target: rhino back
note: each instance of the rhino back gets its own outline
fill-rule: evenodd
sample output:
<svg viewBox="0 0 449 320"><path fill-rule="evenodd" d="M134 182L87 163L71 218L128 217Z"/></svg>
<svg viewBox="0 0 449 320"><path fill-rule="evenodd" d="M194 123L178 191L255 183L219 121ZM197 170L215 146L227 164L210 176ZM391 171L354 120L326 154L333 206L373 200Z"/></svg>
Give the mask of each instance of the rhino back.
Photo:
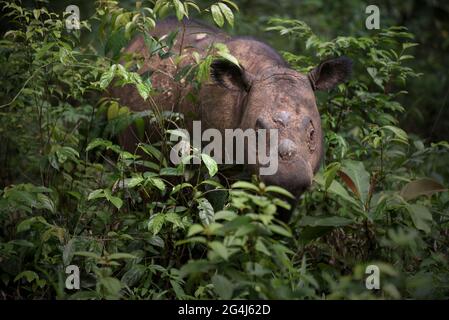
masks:
<svg viewBox="0 0 449 320"><path fill-rule="evenodd" d="M150 71L153 88L159 92L146 101L142 99L133 85L126 85L122 87L111 87L108 92L112 97L120 99L120 104L128 107L134 111L141 111L150 109L167 110L184 113L186 128L191 130L192 120L202 120L203 129L210 128L216 128L222 131L226 128L236 128L241 120L244 92L232 91L226 89L213 82L209 82L203 85L198 95L198 102L194 103L187 98L188 93L192 91L192 86L187 83L175 81L173 75L184 66L194 62L192 55L194 50L203 56L207 54L207 49L215 42L226 43L231 53L235 56L246 71L256 75L266 68L278 65L283 67L285 63L276 51L264 43L249 37L231 37L217 28L209 26L194 20L185 20L181 23L175 18L169 18L158 22L151 35L159 39L177 30L176 42L172 49L178 55L182 46L183 58L177 68L173 58L162 59L156 54L150 56L142 35L137 37L125 48L125 53L142 56L145 62L139 71L139 75ZM138 140L132 126L119 137L121 143L127 150L131 150ZM159 139L158 130L147 126L145 130L148 138Z"/></svg>
<svg viewBox="0 0 449 320"><path fill-rule="evenodd" d="M138 36L125 48L124 53L144 58L144 64L138 71L139 75L148 72L152 73L151 79L154 89L160 92L154 96L153 101L144 101L132 85L127 85L121 88L111 87L109 91L112 97L118 98L121 104L126 106L135 111L141 111L150 108L155 108L154 103L159 107L165 110L171 110L176 109L174 105L182 102L178 101L182 96L183 86L173 80L177 70L174 59L170 58L162 59L156 54L150 55L144 41L143 36ZM182 55L185 55L178 67L179 70L184 66L194 61L191 55L193 51L204 53L209 46L214 42L223 42L227 40L227 35L212 27L207 26L199 22L185 19L183 23L174 18L169 18L158 22L151 34L152 36L158 38L169 35L172 31L177 31L176 41L172 49L174 53L179 54L181 46L183 47Z"/></svg>

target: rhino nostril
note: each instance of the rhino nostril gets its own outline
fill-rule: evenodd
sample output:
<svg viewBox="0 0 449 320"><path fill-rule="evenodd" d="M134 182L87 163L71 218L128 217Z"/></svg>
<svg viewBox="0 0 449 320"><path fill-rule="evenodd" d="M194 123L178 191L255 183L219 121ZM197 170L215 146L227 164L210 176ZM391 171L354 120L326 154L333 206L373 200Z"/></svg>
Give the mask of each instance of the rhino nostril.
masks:
<svg viewBox="0 0 449 320"><path fill-rule="evenodd" d="M293 158L296 153L297 146L296 145L292 140L288 139L284 139L280 142L279 147L279 154L283 160L287 160Z"/></svg>
<svg viewBox="0 0 449 320"><path fill-rule="evenodd" d="M258 117L256 121L256 126L255 124L256 130L260 129L264 129L268 130L269 129L269 125L267 121L260 117Z"/></svg>

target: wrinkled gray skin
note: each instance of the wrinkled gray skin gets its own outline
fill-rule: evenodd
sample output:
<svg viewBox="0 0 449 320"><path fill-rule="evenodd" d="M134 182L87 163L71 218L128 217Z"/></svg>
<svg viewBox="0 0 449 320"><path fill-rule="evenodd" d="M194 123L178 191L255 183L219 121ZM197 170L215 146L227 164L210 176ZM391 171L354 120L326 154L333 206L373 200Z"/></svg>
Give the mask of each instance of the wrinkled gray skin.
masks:
<svg viewBox="0 0 449 320"><path fill-rule="evenodd" d="M152 71L152 85L161 92L154 99L155 104L164 109L184 113L186 117L186 125L191 131L191 120L202 120L202 129L215 128L224 133L224 129L271 128L279 128L279 169L275 175L260 177L267 184L283 186L297 197L311 185L314 173L318 170L323 153L323 136L314 91L319 90L327 90L346 80L351 70L351 61L345 57L328 60L322 63L308 74L301 74L290 68L277 52L264 43L248 37L231 37L216 29L195 21L185 21L184 26L175 19L171 18L158 23L152 35L159 38L179 28L174 51L178 53L182 44L183 52L186 56L181 65L193 62L191 54L194 50L203 55L212 42L225 43L233 56L237 57L242 69L228 62L220 61L213 62L211 81L200 88L198 103L193 103L185 97L192 88L187 84L178 83L170 78L177 71L171 59L161 59L156 55L148 59L148 52L141 37L135 38L126 49L127 53L140 54L146 58L146 64L137 72L142 73ZM120 99L120 103L136 111L152 108L152 104L143 101L135 89L129 86L111 88L111 95ZM120 136L120 142L127 150L134 151L138 140L131 126ZM248 166L253 173L259 173L257 166ZM147 136L154 136L152 129L148 127Z"/></svg>

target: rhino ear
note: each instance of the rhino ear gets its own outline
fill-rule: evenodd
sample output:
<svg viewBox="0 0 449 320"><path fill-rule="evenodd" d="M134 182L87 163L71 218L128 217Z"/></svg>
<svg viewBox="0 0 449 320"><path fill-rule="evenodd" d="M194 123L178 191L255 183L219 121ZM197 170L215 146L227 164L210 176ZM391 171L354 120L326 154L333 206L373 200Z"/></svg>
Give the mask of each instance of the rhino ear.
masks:
<svg viewBox="0 0 449 320"><path fill-rule="evenodd" d="M328 90L333 88L337 85L343 82L347 81L351 74L352 70L352 60L346 57L340 57L333 59L327 60L321 63L311 71L309 72L308 76L312 86L313 90Z"/></svg>
<svg viewBox="0 0 449 320"><path fill-rule="evenodd" d="M250 77L249 76L242 67L240 67L226 60L214 60L211 65L211 74L212 78L215 82L221 86L231 90L239 90L248 91L251 85Z"/></svg>

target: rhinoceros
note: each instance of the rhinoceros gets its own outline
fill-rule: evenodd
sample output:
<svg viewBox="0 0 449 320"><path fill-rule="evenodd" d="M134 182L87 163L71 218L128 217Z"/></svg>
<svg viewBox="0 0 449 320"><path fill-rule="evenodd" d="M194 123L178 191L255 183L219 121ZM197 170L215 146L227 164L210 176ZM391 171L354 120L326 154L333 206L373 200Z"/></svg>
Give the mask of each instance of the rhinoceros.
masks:
<svg viewBox="0 0 449 320"><path fill-rule="evenodd" d="M323 137L320 118L314 93L318 90L328 90L347 80L351 72L352 62L346 57L333 58L322 62L306 75L293 70L277 52L264 42L245 36L231 36L218 29L191 19L180 22L172 17L158 22L151 35L159 39L177 30L176 40L172 51L183 56L180 64L176 66L176 57L162 59L159 55L151 55L142 36L137 37L125 48L124 53L140 55L144 61L137 73L151 73L151 82L158 94L153 96L150 101L144 101L133 86L115 87L111 89L111 95L133 111L142 111L154 108L184 113L186 126L191 132L193 120L201 120L202 129L215 128L222 132L226 129L278 129L278 171L274 174L259 177L265 184L281 186L289 191L297 198L310 186L314 175L319 168L323 155ZM196 99L192 99L190 94L194 89L190 84L175 80L175 74L184 66L194 62L194 51L203 56L207 54L214 43L222 43L226 45L230 54L238 60L239 66L225 59L217 59L211 65L211 78L196 91ZM135 129L131 126L120 135L120 142L126 150L134 151L138 140ZM250 171L257 174L258 164L248 166ZM150 138L156 134L147 126L146 136Z"/></svg>

